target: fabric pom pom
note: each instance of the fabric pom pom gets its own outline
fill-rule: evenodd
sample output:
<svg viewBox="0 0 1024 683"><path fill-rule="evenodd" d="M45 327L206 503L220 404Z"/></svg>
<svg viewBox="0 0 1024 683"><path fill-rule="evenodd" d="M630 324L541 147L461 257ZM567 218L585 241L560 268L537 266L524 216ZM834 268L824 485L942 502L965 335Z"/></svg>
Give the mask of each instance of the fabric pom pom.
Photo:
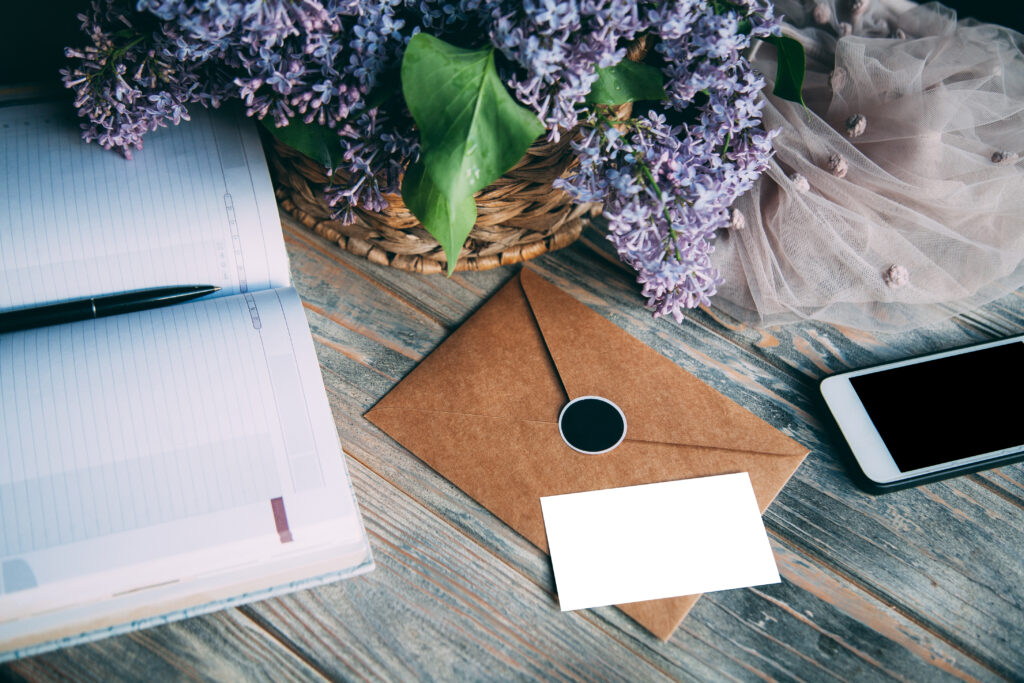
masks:
<svg viewBox="0 0 1024 683"><path fill-rule="evenodd" d="M810 184L806 177L798 173L792 173L789 177L797 191L801 193L807 193L810 189Z"/></svg>
<svg viewBox="0 0 1024 683"><path fill-rule="evenodd" d="M738 209L734 208L731 210L730 227L731 230L743 230L746 226L746 219L744 214Z"/></svg>
<svg viewBox="0 0 1024 683"><path fill-rule="evenodd" d="M859 137L865 132L867 123L866 117L861 114L855 114L846 120L846 132L848 137L853 138Z"/></svg>
<svg viewBox="0 0 1024 683"><path fill-rule="evenodd" d="M844 157L837 153L832 153L828 160L828 171L837 178L844 178L848 171L848 163Z"/></svg>
<svg viewBox="0 0 1024 683"><path fill-rule="evenodd" d="M1003 150L993 152L991 159L992 163L1000 165L1013 163L1017 161L1018 155L1015 153Z"/></svg>
<svg viewBox="0 0 1024 683"><path fill-rule="evenodd" d="M829 74L829 85L833 92L837 92L843 89L848 79L848 72L842 67L837 67Z"/></svg>
<svg viewBox="0 0 1024 683"><path fill-rule="evenodd" d="M897 264L893 264L884 272L883 277L887 285L891 288L898 288L904 286L909 283L909 272L904 266Z"/></svg>

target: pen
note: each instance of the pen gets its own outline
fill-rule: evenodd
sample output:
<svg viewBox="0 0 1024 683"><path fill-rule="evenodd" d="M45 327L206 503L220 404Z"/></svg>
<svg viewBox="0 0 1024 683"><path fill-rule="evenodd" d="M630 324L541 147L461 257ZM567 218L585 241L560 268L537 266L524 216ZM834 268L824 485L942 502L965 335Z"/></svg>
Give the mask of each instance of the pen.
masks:
<svg viewBox="0 0 1024 683"><path fill-rule="evenodd" d="M0 333L78 321L161 307L183 302L216 292L220 287L209 285L187 285L155 288L111 295L92 297L74 301L0 313Z"/></svg>

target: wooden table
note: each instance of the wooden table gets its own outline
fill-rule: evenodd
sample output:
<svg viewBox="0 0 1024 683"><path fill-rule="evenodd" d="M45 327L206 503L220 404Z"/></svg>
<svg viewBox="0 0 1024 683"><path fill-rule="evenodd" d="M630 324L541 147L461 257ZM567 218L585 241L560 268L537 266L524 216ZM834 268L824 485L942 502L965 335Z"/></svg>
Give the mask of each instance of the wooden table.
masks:
<svg viewBox="0 0 1024 683"><path fill-rule="evenodd" d="M307 311L332 406L378 567L366 576L251 605L0 666L0 678L99 680L124 679L249 679L496 680L537 678L597 680L971 680L1024 679L1024 467L1020 464L879 497L863 494L851 484L816 385L825 374L1024 332L1024 294L1018 292L975 313L911 333L883 336L812 323L766 330L738 323L714 309L698 312L683 324L653 319L644 309L631 273L619 263L598 233L589 229L576 245L531 262L535 269L589 306L807 446L812 451L764 517L782 577L782 584L705 595L667 644L657 640L614 607L570 613L558 612L549 558L361 417L364 413L516 271L511 268L452 277L418 276L370 265L286 220L285 231L295 282Z"/></svg>

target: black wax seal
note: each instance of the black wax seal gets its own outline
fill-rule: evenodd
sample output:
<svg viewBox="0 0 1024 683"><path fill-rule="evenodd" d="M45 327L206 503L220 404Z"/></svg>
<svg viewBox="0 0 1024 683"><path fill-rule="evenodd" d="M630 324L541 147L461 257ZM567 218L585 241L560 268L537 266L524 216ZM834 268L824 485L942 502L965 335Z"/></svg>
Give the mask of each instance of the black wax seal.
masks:
<svg viewBox="0 0 1024 683"><path fill-rule="evenodd" d="M588 454L598 454L608 452L620 444L626 434L626 419L620 408L605 398L594 396L584 396L570 401L562 410L559 417L559 427L563 440L574 450Z"/></svg>

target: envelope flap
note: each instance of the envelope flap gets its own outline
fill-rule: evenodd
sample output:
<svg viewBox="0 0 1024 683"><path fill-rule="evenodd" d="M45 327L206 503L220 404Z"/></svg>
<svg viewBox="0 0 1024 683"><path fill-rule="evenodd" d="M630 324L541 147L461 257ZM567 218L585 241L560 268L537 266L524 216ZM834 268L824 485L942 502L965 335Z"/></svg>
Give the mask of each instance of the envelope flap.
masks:
<svg viewBox="0 0 1024 683"><path fill-rule="evenodd" d="M521 288L518 277L514 277L481 308L458 328L379 402L377 407L408 408L463 414L505 416L555 423L567 398Z"/></svg>
<svg viewBox="0 0 1024 683"><path fill-rule="evenodd" d="M784 455L803 456L807 450L741 406L735 403L530 270L523 269L520 276L522 287L551 357L570 399L589 395L602 396L616 403L625 413L627 424L626 440L684 444Z"/></svg>

